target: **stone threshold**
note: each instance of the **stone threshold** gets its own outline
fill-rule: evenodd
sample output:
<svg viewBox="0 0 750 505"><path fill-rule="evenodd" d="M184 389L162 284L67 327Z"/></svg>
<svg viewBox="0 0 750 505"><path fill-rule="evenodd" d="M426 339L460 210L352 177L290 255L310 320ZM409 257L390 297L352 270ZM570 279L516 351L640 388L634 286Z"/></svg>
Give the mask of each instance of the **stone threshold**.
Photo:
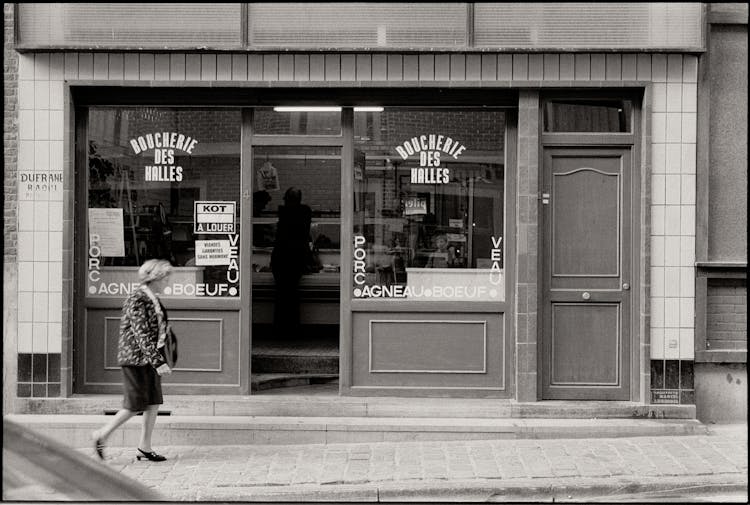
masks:
<svg viewBox="0 0 750 505"><path fill-rule="evenodd" d="M707 435L707 427L696 420L660 419L496 419L428 417L420 418L386 417L336 417L236 416L171 416L158 418L155 435L162 445L230 445L263 444L285 445L292 444L368 443L379 442L520 439L575 439ZM18 415L12 414L8 419L73 447L91 447L91 431L102 426L106 419L103 415ZM109 446L128 446L139 443L141 420L133 417L107 441Z"/></svg>
<svg viewBox="0 0 750 505"><path fill-rule="evenodd" d="M393 417L408 418L433 417L456 418L507 418L602 419L609 418L632 419L696 419L696 405L661 405L619 401L555 401L521 402L505 399L408 398L344 396L335 394L310 396L302 394L281 393L243 396L229 395L164 395L163 415L184 416L275 416L298 417ZM122 396L118 395L76 395L66 398L16 398L13 411L17 414L64 414L95 415L121 408Z"/></svg>

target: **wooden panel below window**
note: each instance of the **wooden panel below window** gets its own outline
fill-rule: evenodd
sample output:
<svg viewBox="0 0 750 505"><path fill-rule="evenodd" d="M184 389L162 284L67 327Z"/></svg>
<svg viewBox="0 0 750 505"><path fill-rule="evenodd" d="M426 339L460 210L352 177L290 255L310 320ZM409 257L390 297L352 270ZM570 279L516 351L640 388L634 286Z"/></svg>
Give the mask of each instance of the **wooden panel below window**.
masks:
<svg viewBox="0 0 750 505"><path fill-rule="evenodd" d="M510 350L505 327L506 319L504 314L479 313L355 312L353 316L353 394L379 394L379 390L398 395L397 389L405 394L465 396L473 391L478 395L505 397L512 396Z"/></svg>
<svg viewBox="0 0 750 505"><path fill-rule="evenodd" d="M169 311L170 322L178 338L179 359L174 373L163 380L164 393L204 393L219 392L230 394L239 392L240 372L239 311L185 310L174 309ZM89 308L86 315L85 351L81 357L84 362L80 393L119 393L121 389L121 376L120 367L117 363L117 353L121 312L120 308L102 309Z"/></svg>

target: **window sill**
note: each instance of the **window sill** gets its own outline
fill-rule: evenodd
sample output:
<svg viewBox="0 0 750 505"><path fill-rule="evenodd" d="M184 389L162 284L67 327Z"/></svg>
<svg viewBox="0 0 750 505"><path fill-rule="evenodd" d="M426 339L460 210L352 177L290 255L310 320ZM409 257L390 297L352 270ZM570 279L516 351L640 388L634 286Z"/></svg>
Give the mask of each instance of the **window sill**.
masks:
<svg viewBox="0 0 750 505"><path fill-rule="evenodd" d="M704 351L695 351L695 363L747 363L747 350L708 350Z"/></svg>

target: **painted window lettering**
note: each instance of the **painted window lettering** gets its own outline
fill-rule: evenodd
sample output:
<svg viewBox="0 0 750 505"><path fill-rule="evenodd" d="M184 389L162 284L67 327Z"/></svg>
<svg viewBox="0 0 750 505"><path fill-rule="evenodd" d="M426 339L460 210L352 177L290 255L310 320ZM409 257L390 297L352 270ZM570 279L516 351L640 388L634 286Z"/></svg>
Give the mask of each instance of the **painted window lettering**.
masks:
<svg viewBox="0 0 750 505"><path fill-rule="evenodd" d="M454 159L458 159L459 155L463 153L466 148L463 144L447 136L436 134L426 134L413 137L395 148L403 160L407 160L409 156L419 153L419 168L411 168L411 184L448 184L450 180L450 171L446 168L440 168L441 158L441 153L446 154Z"/></svg>
<svg viewBox="0 0 750 505"><path fill-rule="evenodd" d="M159 132L151 134L147 134L130 140L130 144L135 154L139 154L148 150L154 150L154 165L145 165L144 170L144 178L146 182L181 182L183 178L183 167L175 164L175 150L180 150L188 154L192 154L194 149L197 144L197 140L185 135L172 132Z"/></svg>

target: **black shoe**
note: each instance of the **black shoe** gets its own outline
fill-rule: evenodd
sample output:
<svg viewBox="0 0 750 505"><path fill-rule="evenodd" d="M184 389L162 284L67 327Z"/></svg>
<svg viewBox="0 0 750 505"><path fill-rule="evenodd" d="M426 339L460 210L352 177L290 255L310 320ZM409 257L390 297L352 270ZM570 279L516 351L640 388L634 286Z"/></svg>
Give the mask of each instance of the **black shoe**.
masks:
<svg viewBox="0 0 750 505"><path fill-rule="evenodd" d="M138 461L145 459L149 461L160 462L165 461L167 458L161 455L160 455L153 451L149 452L145 452L139 448L137 449L141 454L136 456Z"/></svg>
<svg viewBox="0 0 750 505"><path fill-rule="evenodd" d="M95 441L95 451L98 457L102 460L104 460L104 456L103 452L104 448L104 444L102 440L98 438Z"/></svg>

